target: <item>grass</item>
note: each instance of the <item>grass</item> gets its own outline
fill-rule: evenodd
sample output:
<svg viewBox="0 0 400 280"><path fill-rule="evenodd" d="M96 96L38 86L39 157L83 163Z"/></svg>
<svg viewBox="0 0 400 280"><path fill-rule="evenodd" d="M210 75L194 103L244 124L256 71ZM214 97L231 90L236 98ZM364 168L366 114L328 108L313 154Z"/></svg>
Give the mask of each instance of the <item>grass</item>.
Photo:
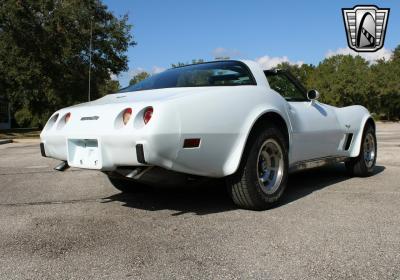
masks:
<svg viewBox="0 0 400 280"><path fill-rule="evenodd" d="M22 128L24 129L14 129L4 130L0 130L0 139L12 139L31 138L39 138L39 137L41 130L36 128L28 129Z"/></svg>

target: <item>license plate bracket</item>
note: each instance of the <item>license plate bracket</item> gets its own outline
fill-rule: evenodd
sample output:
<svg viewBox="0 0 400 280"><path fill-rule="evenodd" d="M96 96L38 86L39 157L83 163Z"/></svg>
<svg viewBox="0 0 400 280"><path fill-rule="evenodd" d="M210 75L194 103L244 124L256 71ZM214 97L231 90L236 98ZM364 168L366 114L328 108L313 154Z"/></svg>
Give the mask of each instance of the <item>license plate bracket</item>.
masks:
<svg viewBox="0 0 400 280"><path fill-rule="evenodd" d="M83 168L90 169L102 169L102 163L101 156L98 139L67 139L68 159L68 164L73 167Z"/></svg>

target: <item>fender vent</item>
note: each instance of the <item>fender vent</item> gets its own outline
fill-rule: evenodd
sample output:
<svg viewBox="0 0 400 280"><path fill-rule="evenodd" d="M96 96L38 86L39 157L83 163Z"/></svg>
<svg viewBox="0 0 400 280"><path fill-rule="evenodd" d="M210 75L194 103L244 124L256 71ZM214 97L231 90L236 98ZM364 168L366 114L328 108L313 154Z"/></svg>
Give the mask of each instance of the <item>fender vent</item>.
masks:
<svg viewBox="0 0 400 280"><path fill-rule="evenodd" d="M353 133L351 133L347 135L347 137L345 145L344 150L348 150L350 147L352 141L353 135Z"/></svg>
<svg viewBox="0 0 400 280"><path fill-rule="evenodd" d="M183 148L187 149L188 148L198 148L200 145L200 138L187 138L189 139L185 139L183 144Z"/></svg>

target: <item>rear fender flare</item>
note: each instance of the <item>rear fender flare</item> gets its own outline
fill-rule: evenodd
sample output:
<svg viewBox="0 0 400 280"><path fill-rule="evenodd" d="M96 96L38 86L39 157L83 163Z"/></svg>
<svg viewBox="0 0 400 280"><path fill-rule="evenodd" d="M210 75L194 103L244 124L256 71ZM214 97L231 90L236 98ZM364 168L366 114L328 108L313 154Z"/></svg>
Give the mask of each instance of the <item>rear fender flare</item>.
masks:
<svg viewBox="0 0 400 280"><path fill-rule="evenodd" d="M288 136L288 146L290 146L291 136L291 128L289 120L287 116L282 114L279 109L271 108L260 108L248 116L246 121L243 126L242 132L239 136L234 146L230 155L225 163L223 170L226 177L236 172L242 159L244 151L250 135L257 121L265 115L269 113L273 113L279 115L284 121L286 125Z"/></svg>

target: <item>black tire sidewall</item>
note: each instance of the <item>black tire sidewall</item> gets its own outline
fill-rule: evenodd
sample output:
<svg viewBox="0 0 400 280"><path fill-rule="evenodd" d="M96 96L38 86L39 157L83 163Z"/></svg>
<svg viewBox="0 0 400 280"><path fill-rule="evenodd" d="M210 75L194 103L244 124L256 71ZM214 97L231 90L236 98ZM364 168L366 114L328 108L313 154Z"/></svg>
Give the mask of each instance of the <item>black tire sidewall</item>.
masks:
<svg viewBox="0 0 400 280"><path fill-rule="evenodd" d="M250 184L252 186L249 190L250 195L255 203L261 205L261 204L271 206L278 201L278 200L282 195L285 189L287 184L288 172L288 153L284 138L282 133L277 127L271 126L265 129L255 137L251 146L249 150L245 166L246 170L245 175L247 180ZM284 168L280 185L274 193L270 194L265 193L262 189L258 177L258 157L259 151L264 143L267 139L272 139L276 141L279 145L282 151L284 164Z"/></svg>
<svg viewBox="0 0 400 280"><path fill-rule="evenodd" d="M365 128L364 126L362 137L361 140L359 153L357 157L353 158L345 163L346 167L346 168L350 174L350 175L364 177L369 176L373 174L376 162L377 156L377 144L376 135L374 127L370 124L366 124ZM373 138L375 142L375 155L373 164L369 169L367 166L364 160L364 141L366 137L369 133L372 134Z"/></svg>
<svg viewBox="0 0 400 280"><path fill-rule="evenodd" d="M367 125L363 132L362 142L360 146L360 152L358 160L362 167L363 171L363 173L368 174L372 174L374 170L375 164L376 166L377 152L377 146L376 135L375 131L371 125ZM373 164L370 168L368 168L364 160L364 141L368 134L371 134L373 138L375 143L374 148L375 155L374 159Z"/></svg>

